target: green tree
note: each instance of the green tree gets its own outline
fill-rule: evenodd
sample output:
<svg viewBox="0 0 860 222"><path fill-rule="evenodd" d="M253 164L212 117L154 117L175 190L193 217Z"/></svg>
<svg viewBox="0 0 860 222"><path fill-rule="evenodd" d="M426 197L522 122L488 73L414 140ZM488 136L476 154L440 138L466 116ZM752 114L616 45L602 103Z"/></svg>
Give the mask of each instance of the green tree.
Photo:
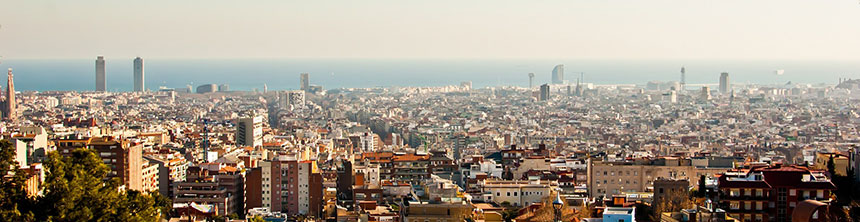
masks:
<svg viewBox="0 0 860 222"><path fill-rule="evenodd" d="M43 186L43 196L34 199L28 198L23 188L26 172L19 170L14 162L14 152L11 148L11 144L6 141L0 141L0 170L12 177L4 177L0 188L0 221L155 221L166 216L170 208L170 201L156 193L152 194L143 193L136 191L120 191L118 179L106 180L109 169L93 151L85 149L80 149L73 151L69 157L63 157L55 152L50 153L44 163L46 174L45 182Z"/></svg>
<svg viewBox="0 0 860 222"><path fill-rule="evenodd" d="M35 216L31 211L35 202L32 198L28 197L25 191L25 184L28 176L27 172L19 167L19 163L14 160L16 152L12 144L4 140L0 142L0 175L4 176L0 178L0 221L33 221Z"/></svg>
<svg viewBox="0 0 860 222"><path fill-rule="evenodd" d="M831 176L835 177L836 175L834 159L832 155L831 154L826 164L827 169Z"/></svg>

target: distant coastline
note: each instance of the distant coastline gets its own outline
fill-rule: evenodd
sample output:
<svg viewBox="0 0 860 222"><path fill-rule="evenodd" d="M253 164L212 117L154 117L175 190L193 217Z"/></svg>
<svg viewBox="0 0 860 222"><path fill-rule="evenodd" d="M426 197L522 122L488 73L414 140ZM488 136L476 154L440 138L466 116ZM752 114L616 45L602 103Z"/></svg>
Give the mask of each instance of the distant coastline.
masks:
<svg viewBox="0 0 860 222"><path fill-rule="evenodd" d="M269 90L299 89L299 73L305 72L310 73L310 84L322 85L325 89L417 86L435 86L456 85L463 81L471 81L474 88L497 86L528 86L528 72L535 72L535 84L550 82L550 72L555 64L565 64L565 79L574 84L584 71L586 82L598 84L644 84L650 81L679 81L681 65L687 68L687 83L716 83L720 72L731 72L733 82L740 83L777 84L789 82L817 84L821 83L836 84L839 78L860 79L860 63L848 61L770 61L640 60L526 60L508 59L488 60L396 59L392 60L372 59L146 59L146 85L149 90L157 90L159 86L182 88L189 84L196 86L209 83L230 85L231 90L249 91L255 89L262 90L263 84L267 84ZM6 59L0 65L1 69L14 68L17 91L90 91L94 89L94 56L92 60L82 59ZM106 55L108 91L130 91L132 87L132 58L112 58ZM776 69L786 70L784 75L773 74Z"/></svg>

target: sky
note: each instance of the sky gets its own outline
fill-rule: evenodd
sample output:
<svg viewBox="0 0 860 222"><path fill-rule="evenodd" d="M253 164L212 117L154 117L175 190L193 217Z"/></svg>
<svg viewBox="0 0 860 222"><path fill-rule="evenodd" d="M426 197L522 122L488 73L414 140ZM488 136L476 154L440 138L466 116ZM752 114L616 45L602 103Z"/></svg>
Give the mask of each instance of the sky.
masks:
<svg viewBox="0 0 860 222"><path fill-rule="evenodd" d="M860 60L860 1L854 0L603 0L598 1L560 0L509 1L505 0L361 1L299 1L149 0L145 1L87 0L76 1L56 0L23 1L0 0L0 55L5 59L46 59L111 57L180 58L346 58L559 59L742 59L833 60Z"/></svg>

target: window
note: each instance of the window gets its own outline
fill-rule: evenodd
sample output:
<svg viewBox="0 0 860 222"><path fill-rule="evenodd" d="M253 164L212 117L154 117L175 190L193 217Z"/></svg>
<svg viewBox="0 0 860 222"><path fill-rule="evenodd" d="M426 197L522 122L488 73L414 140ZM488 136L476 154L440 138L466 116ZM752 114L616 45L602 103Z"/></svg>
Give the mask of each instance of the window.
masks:
<svg viewBox="0 0 860 222"><path fill-rule="evenodd" d="M513 196L517 196L517 192L515 192L514 191Z"/></svg>
<svg viewBox="0 0 860 222"><path fill-rule="evenodd" d="M737 201L732 201L730 204L730 209L736 210L740 208L740 203Z"/></svg>
<svg viewBox="0 0 860 222"><path fill-rule="evenodd" d="M794 189L790 189L789 194L791 196L795 196L796 194L796 190Z"/></svg>
<svg viewBox="0 0 860 222"><path fill-rule="evenodd" d="M761 202L756 202L756 210L762 210L763 206L763 203Z"/></svg>
<svg viewBox="0 0 860 222"><path fill-rule="evenodd" d="M507 191L506 196L511 196L510 192L508 192Z"/></svg>
<svg viewBox="0 0 860 222"><path fill-rule="evenodd" d="M817 193L816 197L820 199L823 199L824 197L824 192L826 191L822 190L819 190L815 193Z"/></svg>
<svg viewBox="0 0 860 222"><path fill-rule="evenodd" d="M763 195L763 190L761 189L756 189L756 197L762 197Z"/></svg>
<svg viewBox="0 0 860 222"><path fill-rule="evenodd" d="M730 189L730 196L732 197L736 197L740 196L740 190L738 189Z"/></svg>
<svg viewBox="0 0 860 222"><path fill-rule="evenodd" d="M745 202L745 210L751 210L752 208L752 203L750 202Z"/></svg>

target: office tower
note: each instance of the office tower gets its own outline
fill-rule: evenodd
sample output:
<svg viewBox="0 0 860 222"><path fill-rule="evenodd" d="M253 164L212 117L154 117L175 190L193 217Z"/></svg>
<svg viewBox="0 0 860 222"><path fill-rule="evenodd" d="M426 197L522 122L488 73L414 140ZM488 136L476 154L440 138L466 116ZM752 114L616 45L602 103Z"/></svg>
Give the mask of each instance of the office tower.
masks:
<svg viewBox="0 0 860 222"><path fill-rule="evenodd" d="M541 101L545 101L549 99L550 88L548 84L544 84L540 86L540 95L539 100Z"/></svg>
<svg viewBox="0 0 860 222"><path fill-rule="evenodd" d="M229 85L227 84L220 84L222 85L218 85L218 91L223 92L229 91Z"/></svg>
<svg viewBox="0 0 860 222"><path fill-rule="evenodd" d="M215 84L203 84L205 85L198 86L196 90L197 93L206 93L217 92L219 87Z"/></svg>
<svg viewBox="0 0 860 222"><path fill-rule="evenodd" d="M106 91L106 76L105 65L105 61L103 56L98 56L95 65L96 63L96 91Z"/></svg>
<svg viewBox="0 0 860 222"><path fill-rule="evenodd" d="M725 72L722 72L720 76L720 86L719 84L721 94L727 94L731 88L731 85L729 77L729 73Z"/></svg>
<svg viewBox="0 0 860 222"><path fill-rule="evenodd" d="M11 120L16 120L18 115L17 110L17 103L14 86L14 81L11 67L8 71L7 84L7 94L5 107L4 114L6 115L6 119Z"/></svg>
<svg viewBox="0 0 860 222"><path fill-rule="evenodd" d="M302 91L306 91L309 90L309 74L307 73L301 73L300 76L300 88Z"/></svg>
<svg viewBox="0 0 860 222"><path fill-rule="evenodd" d="M262 117L256 115L251 117L239 118L236 125L236 130L235 134L237 146L241 146L258 147L262 146L262 138L263 134L262 129Z"/></svg>
<svg viewBox="0 0 860 222"><path fill-rule="evenodd" d="M707 86L703 86L701 91L700 98L701 100L705 100L706 101L711 99L710 88Z"/></svg>
<svg viewBox="0 0 860 222"><path fill-rule="evenodd" d="M679 91L683 91L685 89L686 85L685 71L685 67L682 66L681 71L680 89L677 90Z"/></svg>
<svg viewBox="0 0 860 222"><path fill-rule="evenodd" d="M263 86L263 93L267 93L268 89L267 84L264 83Z"/></svg>
<svg viewBox="0 0 860 222"><path fill-rule="evenodd" d="M533 88L533 80L535 76L535 74L534 73L530 73L528 74L529 80L529 89Z"/></svg>
<svg viewBox="0 0 860 222"><path fill-rule="evenodd" d="M564 65L562 64L558 64L560 65L555 66L552 72L552 83L555 84L563 84L564 82Z"/></svg>
<svg viewBox="0 0 860 222"><path fill-rule="evenodd" d="M145 80L144 73L144 66L143 59L139 57L138 57L134 59L134 72L133 76L134 80L134 91L139 92L145 91L144 78Z"/></svg>
<svg viewBox="0 0 860 222"><path fill-rule="evenodd" d="M292 90L294 91L286 91L280 96L279 101L279 107L284 108L282 109L300 108L305 105L305 91Z"/></svg>

